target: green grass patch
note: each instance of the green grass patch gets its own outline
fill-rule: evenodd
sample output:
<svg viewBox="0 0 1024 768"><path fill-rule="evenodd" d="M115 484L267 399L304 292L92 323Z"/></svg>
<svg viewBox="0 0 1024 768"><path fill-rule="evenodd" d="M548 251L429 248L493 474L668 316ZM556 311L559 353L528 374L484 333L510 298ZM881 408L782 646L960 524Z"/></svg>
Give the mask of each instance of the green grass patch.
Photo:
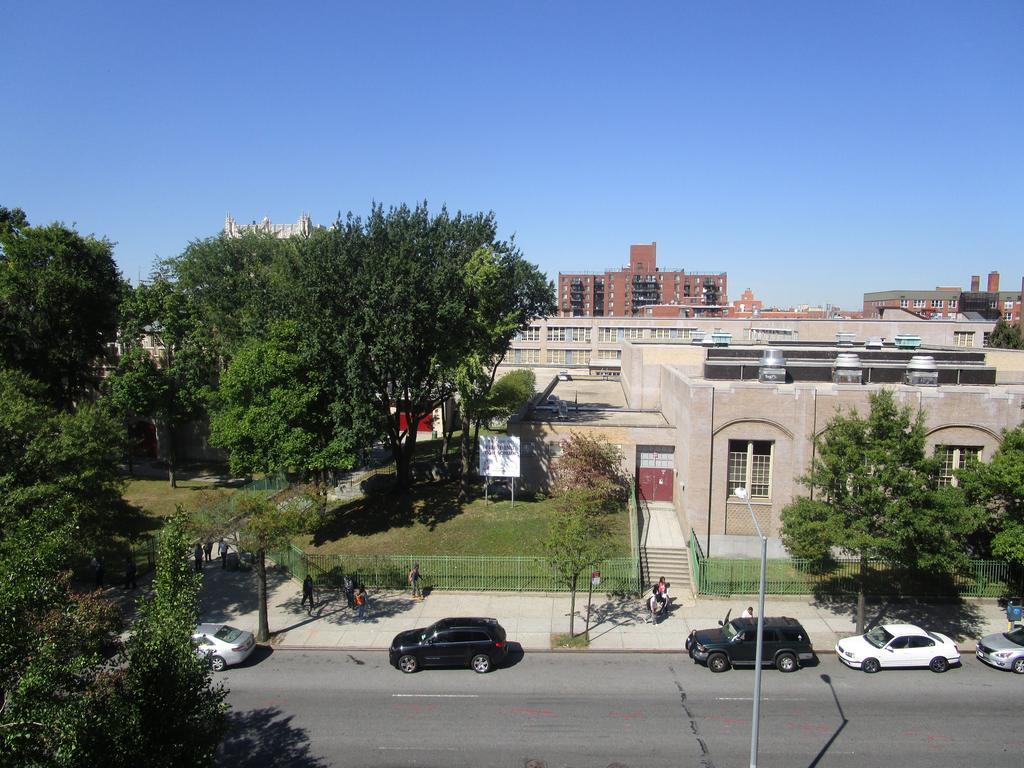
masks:
<svg viewBox="0 0 1024 768"><path fill-rule="evenodd" d="M551 648L585 648L589 647L589 639L586 632L575 636L568 633L551 635Z"/></svg>
<svg viewBox="0 0 1024 768"><path fill-rule="evenodd" d="M196 510L211 506L234 493L236 489L228 486L211 482L191 480L178 480L176 489L171 487L166 479L130 479L122 495L124 499L144 512L148 516L162 519L173 514L178 503L190 511Z"/></svg>
<svg viewBox="0 0 1024 768"><path fill-rule="evenodd" d="M475 498L465 503L458 502L458 483L420 484L409 491L368 497L343 503L330 510L324 525L312 535L298 538L294 543L302 549L320 554L500 555L541 555L550 526L557 516L554 500L546 498L516 498L514 508L508 498L497 501ZM625 509L606 518L614 545L611 557L628 557L630 552L628 515Z"/></svg>

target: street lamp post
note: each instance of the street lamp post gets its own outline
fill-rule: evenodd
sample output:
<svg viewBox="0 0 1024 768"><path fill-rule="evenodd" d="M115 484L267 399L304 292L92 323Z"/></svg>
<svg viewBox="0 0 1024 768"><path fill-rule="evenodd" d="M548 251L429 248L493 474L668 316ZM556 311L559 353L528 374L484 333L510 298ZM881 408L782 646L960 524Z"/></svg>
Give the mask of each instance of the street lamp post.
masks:
<svg viewBox="0 0 1024 768"><path fill-rule="evenodd" d="M746 488L740 487L734 490L734 495L745 502L760 540L760 578L757 617L755 671L755 677L753 697L752 727L749 768L757 768L762 670L763 648L763 634L765 603L766 562L767 548L767 540L762 531L752 508Z"/></svg>

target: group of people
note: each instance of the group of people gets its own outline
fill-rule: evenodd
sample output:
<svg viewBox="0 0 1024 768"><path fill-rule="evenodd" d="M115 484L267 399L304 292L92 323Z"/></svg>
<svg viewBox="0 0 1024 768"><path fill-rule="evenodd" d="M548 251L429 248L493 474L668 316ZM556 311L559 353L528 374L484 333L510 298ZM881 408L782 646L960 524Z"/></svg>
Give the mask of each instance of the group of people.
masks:
<svg viewBox="0 0 1024 768"><path fill-rule="evenodd" d="M648 607L654 620L667 612L669 599L668 592L668 583L663 575L654 586L648 601Z"/></svg>
<svg viewBox="0 0 1024 768"><path fill-rule="evenodd" d="M353 575L345 575L343 581L343 589L348 607L356 610L356 619L361 620L366 619L366 612L368 604L368 595L364 585L359 583ZM312 577L308 572L303 581L301 607L306 608L310 616L316 604L314 590L314 582ZM407 574L407 579L412 591L413 599L423 600L420 570L418 561Z"/></svg>
<svg viewBox="0 0 1024 768"><path fill-rule="evenodd" d="M195 565L195 570L198 572L202 570L204 561L211 562L214 545L213 539L207 539L205 543L197 541L194 547L193 554ZM221 537L218 544L218 554L221 561L222 569L226 567L229 546L225 538Z"/></svg>
<svg viewBox="0 0 1024 768"><path fill-rule="evenodd" d="M126 590L137 588L137 565L134 555L130 553L125 557L125 571L123 588ZM94 590L98 590L104 588L105 584L105 564L101 555L97 554L93 556L90 564L93 570L94 576Z"/></svg>

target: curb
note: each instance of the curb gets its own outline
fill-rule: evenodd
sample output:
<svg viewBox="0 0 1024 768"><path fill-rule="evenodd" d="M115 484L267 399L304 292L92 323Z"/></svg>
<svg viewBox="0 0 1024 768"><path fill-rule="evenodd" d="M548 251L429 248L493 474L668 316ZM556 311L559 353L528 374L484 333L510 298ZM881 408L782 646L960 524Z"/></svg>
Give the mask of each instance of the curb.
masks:
<svg viewBox="0 0 1024 768"><path fill-rule="evenodd" d="M537 648L533 649L523 649L524 653L531 654L622 654L626 653L633 654L639 653L651 655L666 654L686 654L684 649L664 649L642 648L620 649L592 648ZM357 646L312 646L281 644L260 643L256 645L276 651L307 651L326 652L330 651L343 652L376 652L387 653L389 649ZM835 655L835 649L825 650L812 649L816 656L827 655Z"/></svg>

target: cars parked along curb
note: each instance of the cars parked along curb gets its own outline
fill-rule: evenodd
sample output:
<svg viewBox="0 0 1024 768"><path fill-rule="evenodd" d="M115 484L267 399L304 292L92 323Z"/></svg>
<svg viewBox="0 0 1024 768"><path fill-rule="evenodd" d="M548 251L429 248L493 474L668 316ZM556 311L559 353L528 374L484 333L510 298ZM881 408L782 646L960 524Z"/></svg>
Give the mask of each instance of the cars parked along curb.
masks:
<svg viewBox="0 0 1024 768"><path fill-rule="evenodd" d="M508 652L505 630L495 618L444 618L429 627L405 631L395 636L389 649L389 660L392 665L406 673L412 673L423 667L438 666L468 666L478 673L485 673L504 662Z"/></svg>
<svg viewBox="0 0 1024 768"><path fill-rule="evenodd" d="M736 665L754 665L756 661L756 648L757 620L753 618L738 618L730 621L722 620L719 628L692 631L685 643L685 648L694 662L702 662L713 672L722 672ZM789 617L767 617L763 620L764 626L762 664L774 666L784 673L795 671L803 662L812 661L815 657L807 632L797 620Z"/></svg>

